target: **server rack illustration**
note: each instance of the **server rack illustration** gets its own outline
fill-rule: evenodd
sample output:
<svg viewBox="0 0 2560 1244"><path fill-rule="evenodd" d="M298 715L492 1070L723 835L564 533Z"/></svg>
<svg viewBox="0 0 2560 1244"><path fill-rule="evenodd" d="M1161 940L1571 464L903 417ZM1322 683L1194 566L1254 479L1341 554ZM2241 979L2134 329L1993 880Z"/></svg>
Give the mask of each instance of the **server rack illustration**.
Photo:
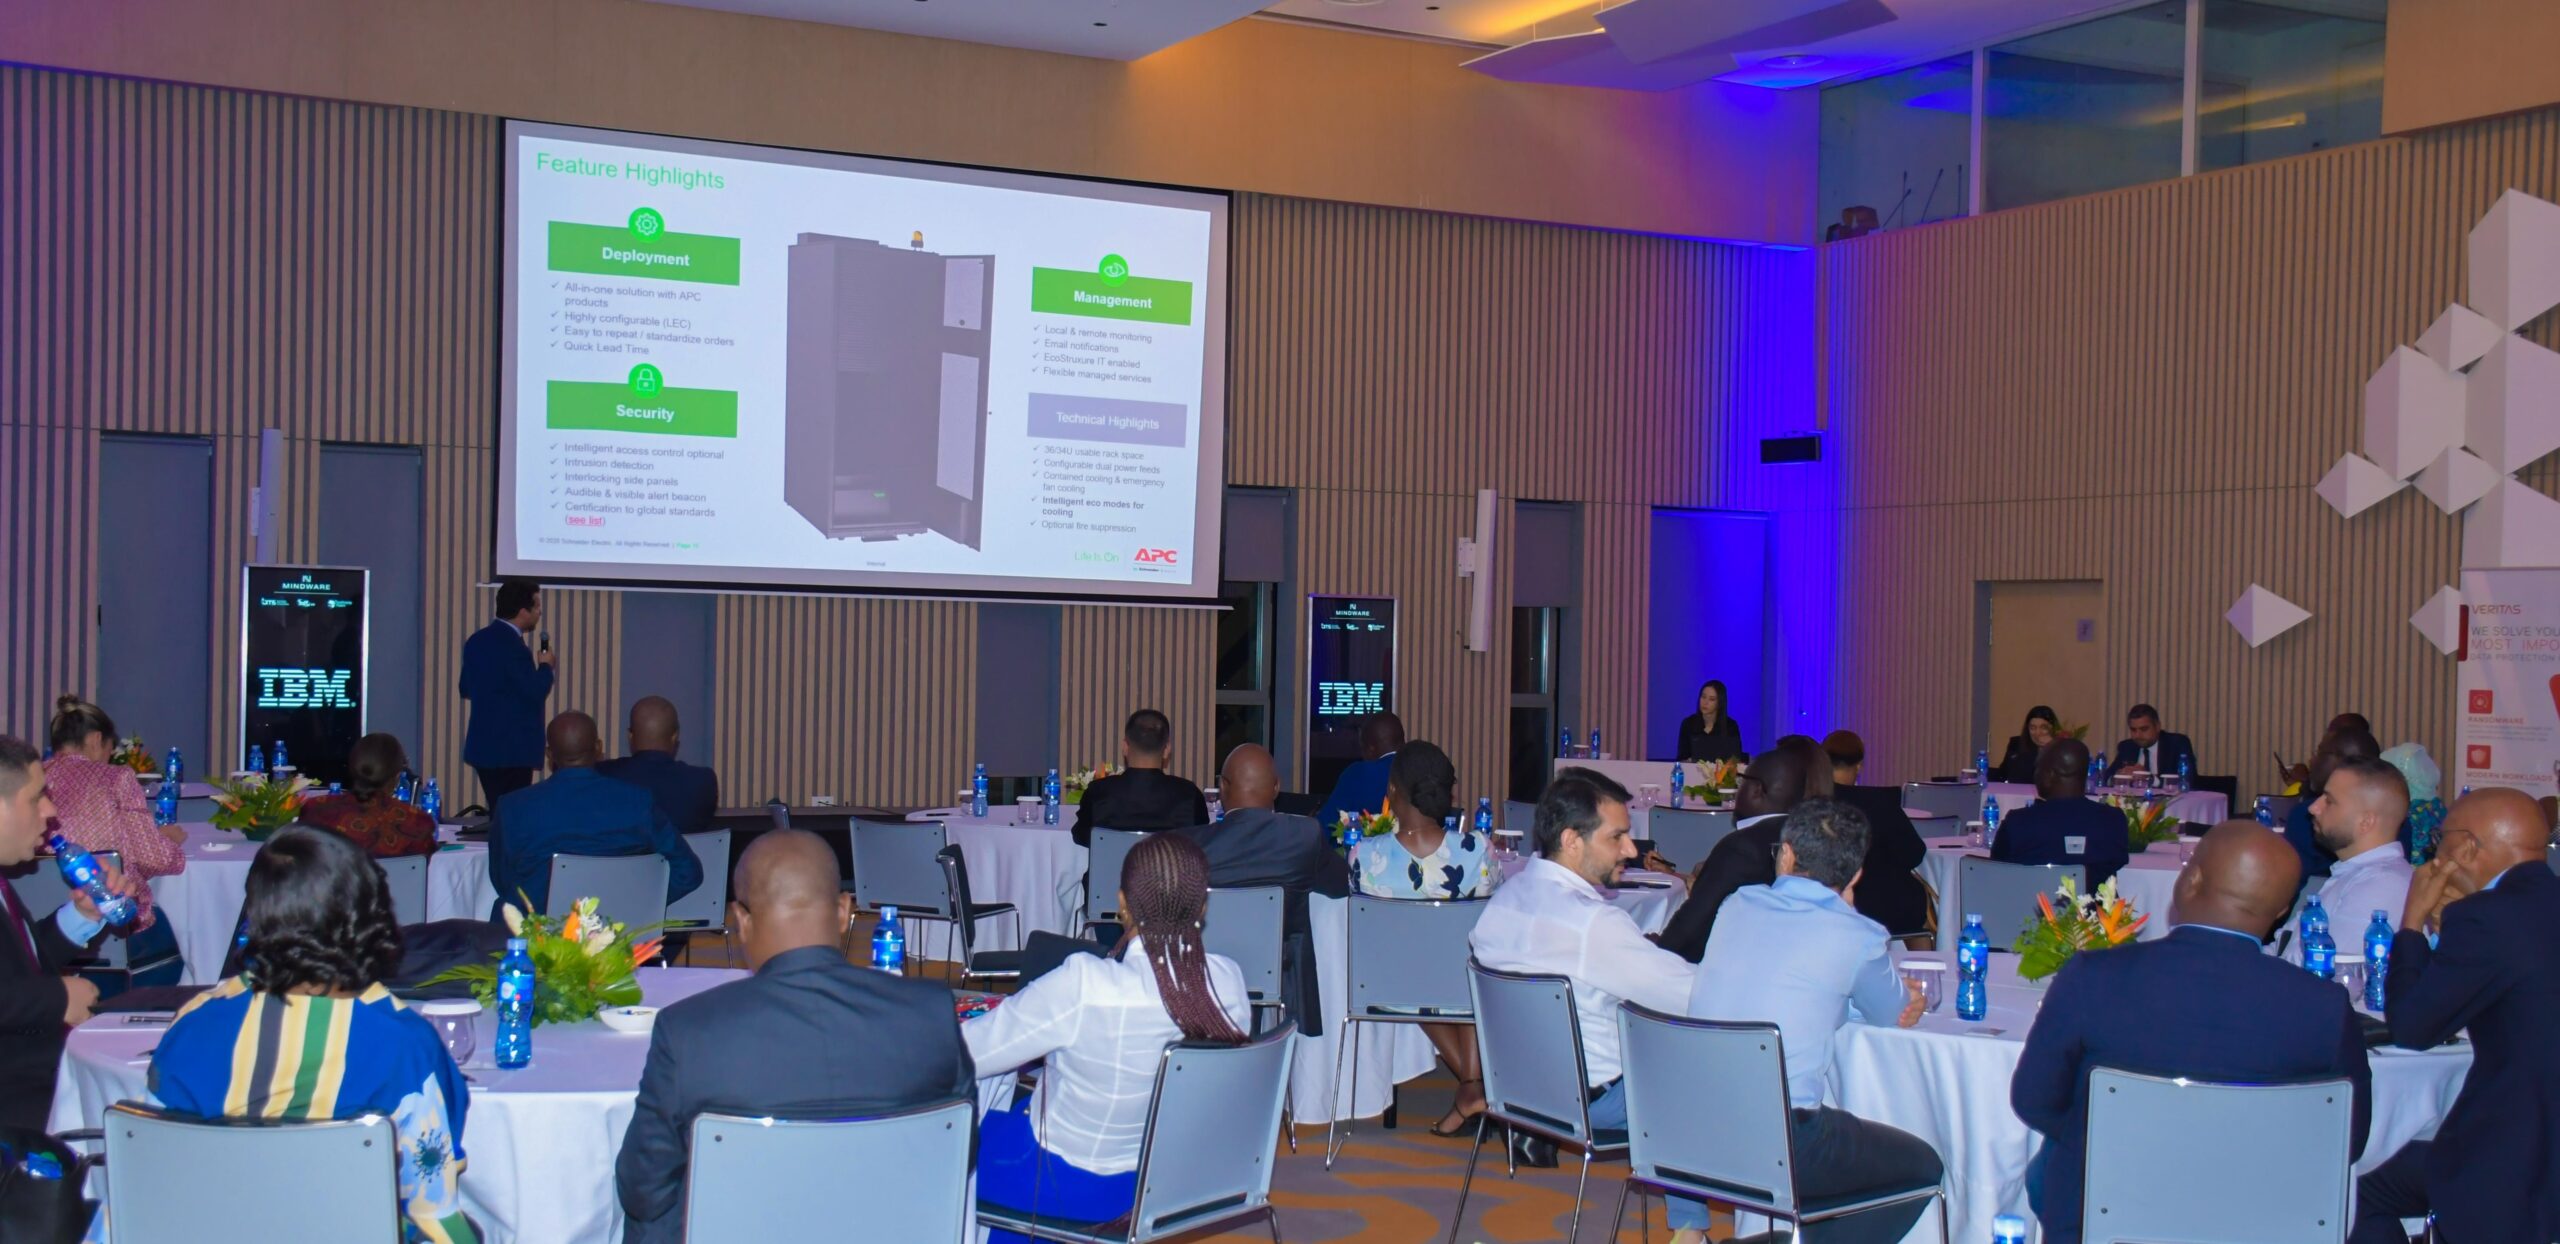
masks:
<svg viewBox="0 0 2560 1244"><path fill-rule="evenodd" d="M826 537L884 541L932 530L974 550L981 546L993 256L945 254L848 237L803 232L789 249L784 500Z"/></svg>

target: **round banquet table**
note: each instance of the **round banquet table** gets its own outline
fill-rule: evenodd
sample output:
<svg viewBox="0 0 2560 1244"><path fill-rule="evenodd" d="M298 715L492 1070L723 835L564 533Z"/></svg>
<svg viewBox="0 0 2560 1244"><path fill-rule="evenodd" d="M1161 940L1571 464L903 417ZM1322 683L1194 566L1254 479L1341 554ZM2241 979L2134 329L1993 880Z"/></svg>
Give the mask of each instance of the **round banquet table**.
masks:
<svg viewBox="0 0 2560 1244"><path fill-rule="evenodd" d="M1030 932L1045 931L1071 936L1080 935L1083 878L1087 867L1088 850L1074 843L1070 830L1074 809L1065 807L1057 825L1042 824L1035 812L1029 824L1019 822L1013 806L991 806L988 818L970 817L964 809L934 809L909 815L910 822L941 822L948 842L962 848L973 900L979 904L1012 903L1020 913L1020 921L1001 916L979 922L976 945L980 951L1017 950ZM928 935L924 949L941 947L940 936ZM954 958L946 947L939 957Z"/></svg>
<svg viewBox="0 0 2560 1244"><path fill-rule="evenodd" d="M2180 794L2166 796L2169 813L2179 821L2210 826L2218 824L2229 817L2229 799L2218 791L2188 791ZM2018 783L1991 783L1988 789L1999 805L2004 817L2034 802L2038 797L2034 785ZM2111 791L2093 791L2089 797L2099 799Z"/></svg>
<svg viewBox="0 0 2560 1244"><path fill-rule="evenodd" d="M614 1162L630 1119L649 1040L646 1034L619 1034L594 1021L536 1029L533 1061L522 1070L500 1071L491 1063L495 1019L485 1008L478 1021L476 1048L463 1070L472 1082L463 1140L467 1163L461 1183L466 1212L482 1227L484 1240L550 1244L610 1244L621 1237L622 1220L614 1186ZM69 1034L50 1123L53 1132L99 1126L108 1104L143 1098L149 1053L167 1027L128 1025L121 1014L95 1018ZM648 968L639 973L646 1005L662 1007L746 973L725 969Z"/></svg>
<svg viewBox="0 0 2560 1244"><path fill-rule="evenodd" d="M184 824L186 867L182 872L149 881L159 918L170 921L184 960L183 983L201 985L215 981L237 930L249 867L259 845L206 824ZM497 899L490 881L486 843L455 843L452 825L440 829L446 844L428 860L428 919L485 918Z"/></svg>
<svg viewBox="0 0 2560 1244"><path fill-rule="evenodd" d="M2010 1083L2044 991L2016 978L2014 956L1991 956L1990 1007L1983 1021L1957 1020L1951 995L1911 1030L1850 1023L1840 1033L1830 1074L1831 1102L1854 1115L1898 1128L1929 1142L1953 1174L1951 1240L1988 1240L1994 1217L2003 1212L2031 1216L2026 1189L2027 1167L2040 1142L2010 1107ZM2368 1172L2414 1139L2430 1136L2455 1097L2472 1062L2467 1044L2421 1052L2379 1048L2370 1052L2373 1104L2369 1137L2356 1171ZM1906 1238L1906 1244L1938 1240L1936 1226L1926 1214ZM1952 953L1897 954L1898 959L1932 958L1952 964Z"/></svg>
<svg viewBox="0 0 2560 1244"><path fill-rule="evenodd" d="M2170 900L2182 865L2177 842L2154 844L2144 852L2133 855L2116 876L2117 891L2137 913L2151 917L2137 935L2138 940L2153 940L2167 935ZM1959 860L1968 855L1988 858L1987 850L1967 847L1961 838L1949 840L1931 839L1922 865L1917 871L1936 893L1940 942L1949 946L1964 922L1958 892ZM2017 930L1986 930L1996 944L2005 945L2004 937L2013 941Z"/></svg>

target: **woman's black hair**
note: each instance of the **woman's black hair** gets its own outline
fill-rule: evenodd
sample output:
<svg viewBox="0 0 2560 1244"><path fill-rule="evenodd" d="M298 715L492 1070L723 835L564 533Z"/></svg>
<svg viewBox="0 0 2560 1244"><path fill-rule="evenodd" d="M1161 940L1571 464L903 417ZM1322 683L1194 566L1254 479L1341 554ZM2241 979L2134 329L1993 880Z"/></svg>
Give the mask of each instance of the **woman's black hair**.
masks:
<svg viewBox="0 0 2560 1244"><path fill-rule="evenodd" d="M1456 811L1454 790L1457 778L1452 761L1442 749L1427 741L1413 740L1405 743L1394 756L1390 770L1390 781L1416 811L1437 824Z"/></svg>
<svg viewBox="0 0 2560 1244"><path fill-rule="evenodd" d="M385 875L364 849L334 831L298 825L278 832L257 854L250 869L243 909L244 973L258 991L280 994L308 986L334 991L360 991L398 971L403 945Z"/></svg>
<svg viewBox="0 0 2560 1244"><path fill-rule="evenodd" d="M1693 698L1693 712L1701 718L1702 724L1711 727L1731 718L1731 696L1727 686L1721 679L1710 679L1701 684L1697 696ZM1703 711L1694 708L1695 699L1703 697L1705 691L1712 687L1718 694L1718 721L1714 723L1705 723L1703 717Z"/></svg>
<svg viewBox="0 0 2560 1244"><path fill-rule="evenodd" d="M65 694L57 697L49 728L49 744L57 752L82 745L91 734L102 734L111 746L120 740L115 724L102 708L75 695Z"/></svg>
<svg viewBox="0 0 2560 1244"><path fill-rule="evenodd" d="M2045 720L2058 736L2060 732L2058 716L2050 706L2038 704L2030 708L2024 717L2017 738L2031 740L2030 724L2037 719Z"/></svg>
<svg viewBox="0 0 2560 1244"><path fill-rule="evenodd" d="M382 731L362 736L351 749L346 785L347 792L361 802L369 801L396 786L400 775L409 768L405 750L396 736Z"/></svg>

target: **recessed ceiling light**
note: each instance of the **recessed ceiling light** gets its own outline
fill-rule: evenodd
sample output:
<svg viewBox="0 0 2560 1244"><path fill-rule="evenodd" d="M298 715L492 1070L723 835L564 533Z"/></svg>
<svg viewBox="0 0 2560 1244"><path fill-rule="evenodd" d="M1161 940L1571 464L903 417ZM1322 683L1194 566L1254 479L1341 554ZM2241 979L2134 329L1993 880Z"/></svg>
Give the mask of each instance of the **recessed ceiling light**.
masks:
<svg viewBox="0 0 2560 1244"><path fill-rule="evenodd" d="M1802 54L1787 54L1765 59L1761 64L1765 68L1784 70L1792 70L1812 67L1823 63L1826 59L1820 55Z"/></svg>

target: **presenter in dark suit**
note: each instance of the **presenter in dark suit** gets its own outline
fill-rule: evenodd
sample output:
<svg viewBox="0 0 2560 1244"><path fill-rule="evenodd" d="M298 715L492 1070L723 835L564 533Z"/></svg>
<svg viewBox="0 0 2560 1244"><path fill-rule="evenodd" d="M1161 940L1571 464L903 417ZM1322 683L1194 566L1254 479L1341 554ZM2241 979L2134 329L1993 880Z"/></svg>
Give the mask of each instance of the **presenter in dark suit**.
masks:
<svg viewBox="0 0 2560 1244"><path fill-rule="evenodd" d="M0 879L0 970L0 1126L45 1129L67 1030L89 1019L99 992L95 985L71 972L69 964L97 942L106 927L84 894L53 911L28 912L6 880ZM0 871L12 876L56 865L36 858L55 810L47 795L42 763L35 748L18 739L0 736ZM109 888L131 896L144 884L107 865Z"/></svg>
<svg viewBox="0 0 2560 1244"><path fill-rule="evenodd" d="M1316 820L1328 830L1339 825L1344 813L1372 813L1383 809L1393 758L1405 743L1405 731L1399 717L1390 712L1378 712L1363 723L1360 739L1362 759L1346 767L1318 811Z"/></svg>
<svg viewBox="0 0 2560 1244"><path fill-rule="evenodd" d="M559 854L601 857L660 854L670 862L668 900L678 899L703 884L704 866L648 791L604 777L595 767L600 748L594 721L584 712L570 711L556 717L546 731L551 778L502 798L491 819L489 845L490 878L502 904L528 900L534 913L546 909L552 857Z"/></svg>
<svg viewBox="0 0 2560 1244"><path fill-rule="evenodd" d="M1870 829L1862 870L1854 887L1854 909L1894 934L1917 933L1927 928L1929 906L1926 889L1914 871L1926 860L1926 846L1901 805L1901 791L1898 787L1858 785L1865 757L1863 739L1852 731L1840 730L1826 736L1822 745L1832 764L1833 799L1857 808L1865 816Z"/></svg>
<svg viewBox="0 0 2560 1244"><path fill-rule="evenodd" d="M2077 955L2053 979L2024 1045L2012 1082L2012 1108L2045 1142L2027 1177L2030 1200L2042 1222L2045 1244L2077 1244L2081 1240L2089 1071L2096 1067L2215 1081L2248 1082L2340 1077L2353 1085L2350 1153L2361 1155L2371 1116L2370 1074L2360 1029L2345 991L2261 951L2260 942L2288 912L2299 866L2283 843L2252 822L2227 822L2206 835L2176 884L2170 913L2176 926L2166 938Z"/></svg>
<svg viewBox="0 0 2560 1244"><path fill-rule="evenodd" d="M1080 846L1089 846L1093 828L1146 831L1204 825L1209 820L1205 798L1197 785L1165 772L1170 746L1170 723L1161 711L1145 709L1132 713L1125 723L1122 749L1123 769L1091 784L1083 794L1072 829L1073 840Z"/></svg>
<svg viewBox="0 0 2560 1244"><path fill-rule="evenodd" d="M2195 753L2190 739L2183 734L2162 731L2158 709L2147 703L2135 705L2127 714L2128 737L2120 741L2107 771L2111 775L2131 768L2155 774L2173 775L2179 773L2181 760L2195 766Z"/></svg>
<svg viewBox="0 0 2560 1244"><path fill-rule="evenodd" d="M1729 694L1722 680L1708 680L1699 689L1695 712L1683 719L1679 731L1675 760L1685 762L1743 761L1747 759L1737 723L1728 715Z"/></svg>
<svg viewBox="0 0 2560 1244"><path fill-rule="evenodd" d="M2124 867L2129 857L2129 832L2124 814L2115 807L2086 798L2089 752L2085 744L2068 737L2047 746L2040 756L2036 778L2038 800L2001 819L1990 853L1994 860L2032 865L2081 864L2087 867L2087 890L2092 892Z"/></svg>
<svg viewBox="0 0 2560 1244"><path fill-rule="evenodd" d="M2406 1244L2398 1219L2433 1214L2442 1239L2452 1241L2560 1241L2560 1056L2560 881L2545 864L2550 830L2534 799L2511 788L2493 788L2465 797L2450 811L2435 859L2417 871L2390 955L2385 1007L2394 1043L2421 1050L2467 1030L2474 1055L2463 1086L2432 1140L2412 1141L2359 1181L2357 1222L2350 1244Z"/></svg>
<svg viewBox="0 0 2560 1244"><path fill-rule="evenodd" d="M661 697L650 696L637 701L630 711L627 737L630 755L600 762L596 769L605 776L647 790L681 833L692 834L708 830L717 813L719 801L717 776L711 769L679 761L680 727L675 706Z"/></svg>
<svg viewBox="0 0 2560 1244"><path fill-rule="evenodd" d="M557 673L546 640L538 641L539 652L528 647L528 639L537 635L544 608L538 584L526 579L507 579L498 586L495 619L465 641L458 691L470 705L462 757L478 774L487 806L493 810L504 796L529 785L543 761L545 706Z"/></svg>
<svg viewBox="0 0 2560 1244"><path fill-rule="evenodd" d="M1244 744L1231 751L1220 772L1223 818L1214 824L1175 830L1199 844L1208 860L1211 888L1285 887L1283 915L1283 1002L1305 1035L1322 1035L1322 1008L1318 999L1317 964L1311 936L1308 896L1312 893L1340 899L1349 893L1348 865L1313 819L1274 812L1278 781L1272 757L1261 745Z"/></svg>
<svg viewBox="0 0 2560 1244"><path fill-rule="evenodd" d="M755 975L719 986L668 1007L655 1022L634 1109L615 1164L615 1182L630 1244L672 1244L683 1239L690 1128L702 1112L816 1119L878 1115L971 1096L973 1068L944 985L852 966L837 941L853 915L830 847L807 831L777 830L760 835L742 855L730 918Z"/></svg>

